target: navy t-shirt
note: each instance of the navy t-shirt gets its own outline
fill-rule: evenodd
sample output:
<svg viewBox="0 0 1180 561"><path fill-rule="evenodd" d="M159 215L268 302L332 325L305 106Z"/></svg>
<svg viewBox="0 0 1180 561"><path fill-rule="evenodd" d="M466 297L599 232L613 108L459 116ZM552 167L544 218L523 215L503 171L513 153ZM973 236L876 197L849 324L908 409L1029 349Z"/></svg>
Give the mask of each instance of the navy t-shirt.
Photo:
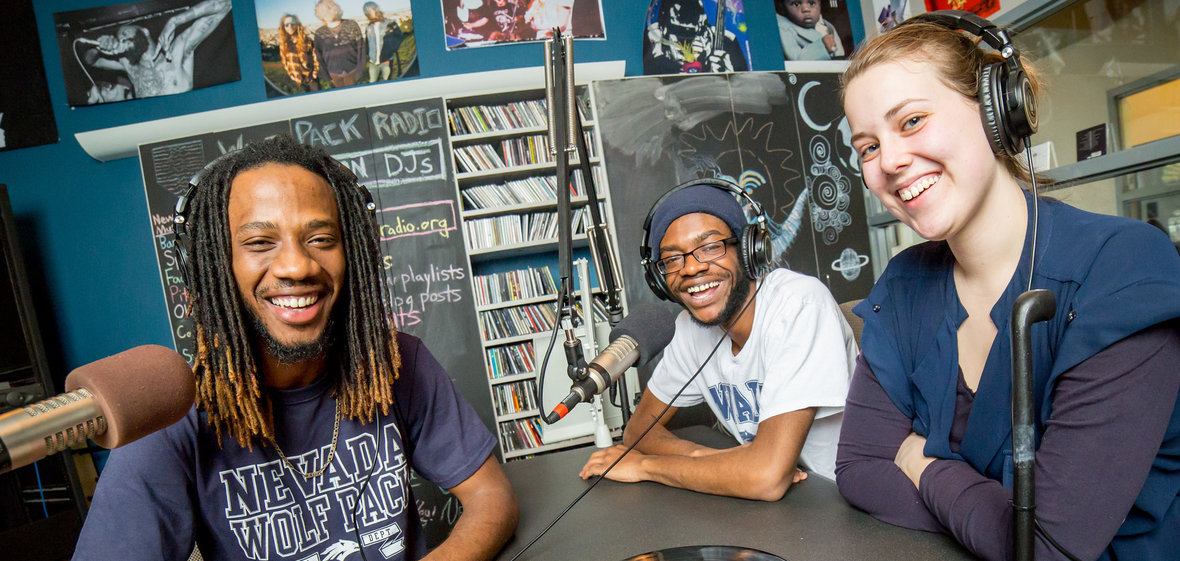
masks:
<svg viewBox="0 0 1180 561"><path fill-rule="evenodd" d="M444 488L453 488L473 474L490 455L496 442L469 404L458 394L443 368L417 338L398 333L402 366L393 391L406 426L396 421L393 410L367 424L341 419L335 455L323 474L310 480L291 472L269 443L245 448L226 435L219 446L217 435L195 408L175 425L113 451L103 472L73 559L187 559L195 542L206 560L233 559L323 561L348 558L362 546L369 560L414 559L424 554L425 547L410 495L402 429L408 432L413 470ZM335 410L330 377L324 376L305 388L273 392L276 439L289 460L305 474L317 470L329 456Z"/></svg>

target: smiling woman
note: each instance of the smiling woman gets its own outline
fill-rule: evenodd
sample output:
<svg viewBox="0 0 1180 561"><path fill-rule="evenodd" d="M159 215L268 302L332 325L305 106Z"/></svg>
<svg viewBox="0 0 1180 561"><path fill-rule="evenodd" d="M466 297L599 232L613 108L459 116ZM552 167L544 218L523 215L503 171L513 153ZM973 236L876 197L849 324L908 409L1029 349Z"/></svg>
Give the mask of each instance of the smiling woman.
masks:
<svg viewBox="0 0 1180 561"><path fill-rule="evenodd" d="M1019 186L1028 175L1016 160L1036 125L1036 81L1000 29L967 12L935 12L907 22L866 44L854 57L845 78L844 104L866 185L892 214L929 241L895 256L869 295L854 311L864 320L863 349L850 387L836 464L837 483L847 501L886 522L931 531L945 531L984 559L1009 559L1013 549L1011 391L1012 336L1008 319L1016 297L1028 288L1051 290L1058 302L1055 315L1033 332L1032 355L1037 410L1035 467L1037 528L1035 559L1172 559L1180 531L1180 476L1170 460L1180 453L1180 387L1174 366L1180 359L1180 259L1164 234L1143 223L1083 212L1056 201L1039 201ZM988 51L958 29L971 30L1001 52Z"/></svg>
<svg viewBox="0 0 1180 561"><path fill-rule="evenodd" d="M845 92L847 116L853 131L853 147L861 157L865 184L893 215L928 240L978 239L988 230L999 226L1013 237L1024 236L1014 224L1024 221L1022 196L1014 176L1006 171L992 155L979 115L978 103L945 86L932 62L901 59L868 67L849 80ZM980 209L1016 208L1017 212L1003 214L981 213Z"/></svg>

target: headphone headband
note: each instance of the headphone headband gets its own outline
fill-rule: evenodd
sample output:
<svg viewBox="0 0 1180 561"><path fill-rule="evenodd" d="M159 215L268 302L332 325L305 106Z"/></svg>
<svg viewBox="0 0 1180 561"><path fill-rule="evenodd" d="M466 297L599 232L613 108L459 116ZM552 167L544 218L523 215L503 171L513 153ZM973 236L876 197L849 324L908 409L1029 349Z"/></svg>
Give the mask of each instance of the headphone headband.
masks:
<svg viewBox="0 0 1180 561"><path fill-rule="evenodd" d="M941 10L917 15L903 23L931 23L952 29L965 31L979 37L987 44L998 52L1006 59L1013 58L1016 54L1016 50L1007 31L974 13L961 10Z"/></svg>
<svg viewBox="0 0 1180 561"><path fill-rule="evenodd" d="M998 52L1003 59L1003 63L985 64L978 70L979 76L978 94L981 114L989 142L996 154L1015 155L1025 148L1026 139L1036 132L1038 124L1036 100L1031 83L1021 63L1019 54L1006 30L971 12L956 10L939 10L912 17L903 22L902 26L915 23L929 23L957 31L963 31L979 37L985 43Z"/></svg>
<svg viewBox="0 0 1180 561"><path fill-rule="evenodd" d="M672 188L659 197L652 206L643 224L643 232L642 245L651 253L647 241L650 232L650 228L656 209L672 194L686 188L698 185L708 185L731 192L735 195L745 199L757 215L760 221L765 221L765 215L761 205L742 189L731 181L712 177L705 177L686 181ZM740 233L734 232L734 236Z"/></svg>

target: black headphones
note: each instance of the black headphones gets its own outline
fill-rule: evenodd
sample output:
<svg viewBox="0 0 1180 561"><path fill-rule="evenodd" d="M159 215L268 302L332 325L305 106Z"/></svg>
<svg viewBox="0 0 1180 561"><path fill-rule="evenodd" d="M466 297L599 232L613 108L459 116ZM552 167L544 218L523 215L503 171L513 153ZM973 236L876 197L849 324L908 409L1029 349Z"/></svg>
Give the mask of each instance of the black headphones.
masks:
<svg viewBox="0 0 1180 561"><path fill-rule="evenodd" d="M698 185L709 185L745 199L756 214L755 222L745 226L740 234L733 233L740 236L739 258L747 277L751 280L757 279L769 269L772 259L772 248L767 227L767 218L761 205L746 192L731 181L714 178L700 178L684 182L663 194L652 206L644 222L640 249L641 261L646 283L656 296L662 300L673 301L672 294L663 274L657 270L658 251L654 251L647 243L655 210L672 194L685 188Z"/></svg>
<svg viewBox="0 0 1180 561"><path fill-rule="evenodd" d="M232 151L221 155L208 163L192 176L187 187L176 203L173 214L173 228L177 258L180 266L181 279L186 287L190 286L191 280L195 277L188 255L188 246L190 242L187 229L188 217L190 209L189 200L196 191L198 185L207 174L217 165L228 158L237 151Z"/></svg>
<svg viewBox="0 0 1180 561"><path fill-rule="evenodd" d="M931 23L955 30L965 31L979 37L1003 57L1003 62L984 65L979 71L978 92L981 115L989 141L994 153L1016 155L1025 148L1025 140L1037 131L1038 117L1036 101L1031 84L1019 60L1019 54L1007 32L989 21L971 12L955 10L939 10L908 18L903 24L918 23Z"/></svg>
<svg viewBox="0 0 1180 561"><path fill-rule="evenodd" d="M192 176L187 187L176 203L173 214L173 228L177 258L179 263L182 280L186 287L190 286L190 281L195 277L188 255L188 246L190 242L187 229L188 215L190 211L189 202L201 182L208 173L221 162L237 155L238 151L234 150L221 155L211 161ZM336 166L345 171L347 177L350 183L359 184L358 178L348 166L326 154L321 164L325 172L332 166ZM371 212L375 212L376 206L373 201L371 192L363 186L358 185L366 197L366 208Z"/></svg>

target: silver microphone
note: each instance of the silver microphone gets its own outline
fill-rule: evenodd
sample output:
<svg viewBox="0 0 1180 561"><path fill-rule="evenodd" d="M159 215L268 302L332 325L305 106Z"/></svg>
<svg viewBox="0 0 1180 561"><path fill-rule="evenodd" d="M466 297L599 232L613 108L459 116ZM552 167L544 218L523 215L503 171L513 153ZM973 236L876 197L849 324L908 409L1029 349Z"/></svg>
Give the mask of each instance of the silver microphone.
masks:
<svg viewBox="0 0 1180 561"><path fill-rule="evenodd" d="M571 409L579 403L588 401L608 388L630 367L645 364L670 343L674 330L674 317L665 309L656 305L639 305L610 332L611 343L587 365L587 377L572 384L570 392L544 419L549 425L565 417Z"/></svg>
<svg viewBox="0 0 1180 561"><path fill-rule="evenodd" d="M66 393L7 412L0 416L0 474L27 465L90 439L107 448L121 446L175 423L188 412L194 402L195 384L191 368L179 354L170 349L154 345L143 345L83 366L70 373L66 380Z"/></svg>

